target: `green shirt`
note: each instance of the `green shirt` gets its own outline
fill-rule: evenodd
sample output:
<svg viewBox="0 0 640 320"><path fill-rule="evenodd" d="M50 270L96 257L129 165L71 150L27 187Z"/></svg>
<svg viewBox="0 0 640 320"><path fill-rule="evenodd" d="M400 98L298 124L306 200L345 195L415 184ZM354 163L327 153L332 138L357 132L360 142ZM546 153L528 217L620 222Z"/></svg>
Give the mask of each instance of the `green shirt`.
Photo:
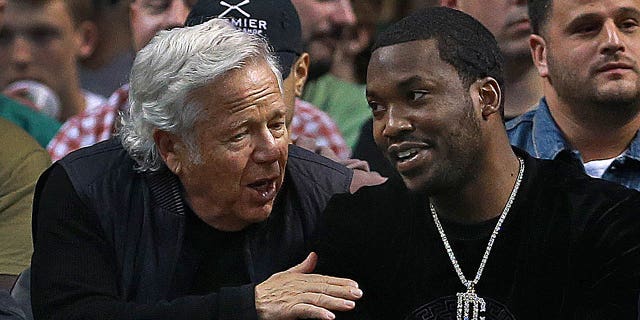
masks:
<svg viewBox="0 0 640 320"><path fill-rule="evenodd" d="M326 74L314 81L306 84L303 99L311 103L328 114L336 123L349 147L353 150L357 142L360 132L362 126L372 115L365 96L365 85L348 82L341 80L330 74Z"/></svg>
<svg viewBox="0 0 640 320"><path fill-rule="evenodd" d="M0 175L0 274L17 275L29 265L33 249L31 238L31 218L33 195L37 179L40 175L50 164L49 155L38 143L23 130L12 123L3 119L0 119Z"/></svg>
<svg viewBox="0 0 640 320"><path fill-rule="evenodd" d="M3 95L0 95L0 117L6 119L20 127L28 133L45 149L49 142L57 133L61 125L58 121L36 111L35 111L12 100Z"/></svg>

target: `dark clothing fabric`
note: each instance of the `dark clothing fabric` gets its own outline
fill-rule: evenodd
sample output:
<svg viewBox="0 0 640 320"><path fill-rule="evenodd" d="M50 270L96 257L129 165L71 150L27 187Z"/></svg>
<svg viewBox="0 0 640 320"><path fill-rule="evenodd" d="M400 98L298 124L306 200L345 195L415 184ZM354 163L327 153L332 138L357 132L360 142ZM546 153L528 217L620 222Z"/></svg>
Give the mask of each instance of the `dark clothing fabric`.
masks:
<svg viewBox="0 0 640 320"><path fill-rule="evenodd" d="M41 178L36 189L34 211L34 254L32 264L32 302L35 319L256 319L254 287L274 273L284 270L302 261L309 252L318 217L333 194L349 191L352 174L348 168L295 146L290 147L284 182L269 219L237 233L225 234L200 223L183 201L181 186L177 177L166 170L154 173L138 173L133 170L134 163L117 140L111 140L75 152L53 165ZM208 270L218 266L222 270Z"/></svg>
<svg viewBox="0 0 640 320"><path fill-rule="evenodd" d="M525 171L522 185L496 239L475 293L487 302L487 310L481 315L490 319L636 319L640 285L640 193L606 181L590 178L576 168L560 161L538 160L519 152L525 159ZM328 233L316 248L320 260L316 271L325 274L351 278L358 282L364 293L354 312L339 315L338 319L456 319L457 293L466 291L453 268L429 210L426 196L409 193L406 189L388 183L381 186L365 188L353 195L338 195L331 200L325 213L327 227L319 227ZM466 279L474 279L496 219L475 225L463 225L442 221L443 227Z"/></svg>
<svg viewBox="0 0 640 320"><path fill-rule="evenodd" d="M24 311L20 307L13 299L9 293L9 292L3 289L0 289L0 320L25 320L26 318Z"/></svg>

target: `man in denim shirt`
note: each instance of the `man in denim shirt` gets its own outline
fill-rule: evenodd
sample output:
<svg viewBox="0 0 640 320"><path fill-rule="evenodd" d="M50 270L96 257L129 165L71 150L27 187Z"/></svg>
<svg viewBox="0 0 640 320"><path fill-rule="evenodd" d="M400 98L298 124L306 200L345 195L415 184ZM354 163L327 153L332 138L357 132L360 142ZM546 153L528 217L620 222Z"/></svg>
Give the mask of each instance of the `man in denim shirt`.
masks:
<svg viewBox="0 0 640 320"><path fill-rule="evenodd" d="M544 80L544 96L537 108L507 123L507 130L512 144L526 150L533 156L547 159L564 158L583 166L588 174L619 183L631 188L640 189L640 139L637 135L640 124L640 69L638 63L640 56L640 1L633 0L582 1L560 0L529 0L529 10L533 31L530 42L534 63Z"/></svg>

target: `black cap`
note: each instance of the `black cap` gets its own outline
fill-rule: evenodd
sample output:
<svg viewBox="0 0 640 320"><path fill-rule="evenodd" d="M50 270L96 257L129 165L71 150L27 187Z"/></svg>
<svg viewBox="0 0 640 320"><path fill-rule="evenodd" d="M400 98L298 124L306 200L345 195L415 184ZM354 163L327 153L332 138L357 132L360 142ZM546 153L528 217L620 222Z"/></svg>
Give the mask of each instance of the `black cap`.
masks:
<svg viewBox="0 0 640 320"><path fill-rule="evenodd" d="M265 37L277 56L283 78L287 77L292 65L303 52L300 21L296 9L289 0L199 0L188 15L185 25L190 26L197 25L214 18L224 18L228 20L237 28L249 33L259 34Z"/></svg>

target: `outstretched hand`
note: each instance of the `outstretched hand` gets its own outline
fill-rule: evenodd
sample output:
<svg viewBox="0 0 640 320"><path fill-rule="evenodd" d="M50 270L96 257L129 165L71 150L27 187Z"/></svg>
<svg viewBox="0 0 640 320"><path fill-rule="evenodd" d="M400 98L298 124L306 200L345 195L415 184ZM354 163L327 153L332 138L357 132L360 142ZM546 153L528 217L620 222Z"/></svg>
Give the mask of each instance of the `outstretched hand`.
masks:
<svg viewBox="0 0 640 320"><path fill-rule="evenodd" d="M280 319L284 320L295 319L334 319L335 315L330 311L348 311L355 307L355 301L362 296L362 292L355 281L349 279L332 277L315 274L311 274L315 267L318 259L316 254L312 252L303 262L285 271L275 274L262 283L257 285L255 291L255 303L259 318L263 320Z"/></svg>

